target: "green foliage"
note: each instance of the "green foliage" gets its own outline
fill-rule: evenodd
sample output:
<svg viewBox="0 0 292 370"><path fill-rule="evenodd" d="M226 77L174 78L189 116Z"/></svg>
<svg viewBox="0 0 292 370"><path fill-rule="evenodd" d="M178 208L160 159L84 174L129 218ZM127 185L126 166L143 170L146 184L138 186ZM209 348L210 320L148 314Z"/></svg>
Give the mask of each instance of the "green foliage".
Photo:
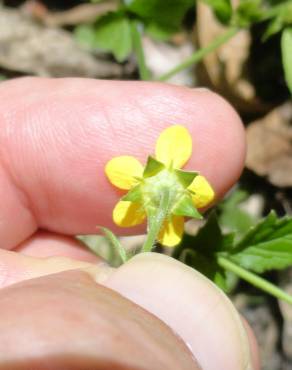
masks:
<svg viewBox="0 0 292 370"><path fill-rule="evenodd" d="M236 232L236 237L238 238L244 234L257 220L253 217L246 211L242 208L241 203L247 199L249 194L242 190L236 190L228 197L222 202L218 206L219 216L218 214L220 224L224 230L232 231Z"/></svg>
<svg viewBox="0 0 292 370"><path fill-rule="evenodd" d="M145 31L149 36L158 41L167 41L173 34L175 30L173 27L165 26L157 23L151 22L147 22L145 25Z"/></svg>
<svg viewBox="0 0 292 370"><path fill-rule="evenodd" d="M125 61L134 49L139 67L141 78L146 80L150 78L149 73L146 67L141 42L141 38L140 34L141 30L148 32L155 38L166 40L175 32L179 30L185 13L192 7L195 7L194 0L128 0L121 4L117 11L108 13L98 19L94 24L77 26L75 30L76 39L84 46L90 49L100 49L112 53L119 63Z"/></svg>
<svg viewBox="0 0 292 370"><path fill-rule="evenodd" d="M95 29L93 25L84 24L79 26L75 28L75 32L74 32L77 42L85 48L91 50L96 48L95 39Z"/></svg>
<svg viewBox="0 0 292 370"><path fill-rule="evenodd" d="M110 13L99 19L95 25L95 46L104 50L112 52L116 59L121 62L125 60L128 56L132 49L132 40L130 22L124 15L122 12L118 12L114 13Z"/></svg>
<svg viewBox="0 0 292 370"><path fill-rule="evenodd" d="M275 269L283 269L292 265L292 219L287 217L279 220L273 211L268 216L249 231L234 247L231 252L230 257L232 261L247 269L258 273L262 273L268 270Z"/></svg>
<svg viewBox="0 0 292 370"><path fill-rule="evenodd" d="M288 27L283 31L281 41L282 56L283 68L284 66L285 79L288 87L292 95L292 27Z"/></svg>
<svg viewBox="0 0 292 370"><path fill-rule="evenodd" d="M251 25L253 23L257 22L262 19L263 12L261 6L261 0L241 0L239 5L238 6L235 11L234 18L234 22L237 26L242 27L247 27Z"/></svg>
<svg viewBox="0 0 292 370"><path fill-rule="evenodd" d="M180 246L176 248L173 256L183 262L199 271L213 281L221 288L226 291L229 291L228 276L222 267L218 264L217 257L217 253L228 248L233 243L233 234L223 235L220 228L216 214L213 212L206 223L195 236L185 234Z"/></svg>
<svg viewBox="0 0 292 370"><path fill-rule="evenodd" d="M149 80L151 76L146 64L143 46L142 43L142 32L143 28L139 21L132 20L131 23L131 32L133 44L133 49L135 53L136 58L139 69L139 73L141 80Z"/></svg>
<svg viewBox="0 0 292 370"><path fill-rule="evenodd" d="M195 6L194 0L166 0L168 1L160 0L126 0L127 10L143 20L144 24L150 24L154 27L165 30L171 31L175 31L178 29L187 10Z"/></svg>
<svg viewBox="0 0 292 370"><path fill-rule="evenodd" d="M232 8L230 0L200 0L202 1L211 7L219 21L224 24L228 24L231 19L232 13Z"/></svg>
<svg viewBox="0 0 292 370"><path fill-rule="evenodd" d="M270 22L267 27L262 38L264 42L265 41L269 39L269 38L282 30L284 26L284 22L283 17L279 15L279 16L274 17Z"/></svg>
<svg viewBox="0 0 292 370"><path fill-rule="evenodd" d="M91 49L100 49L106 51L111 52L119 62L123 62L132 51L132 39L130 22L123 12L118 11L109 13L98 19L94 25L85 25L77 27L75 32L77 40L83 45Z"/></svg>
<svg viewBox="0 0 292 370"><path fill-rule="evenodd" d="M256 281L260 278L250 272L261 273L269 270L282 269L292 266L292 218L287 217L280 219L272 211L268 216L249 229L238 241L234 237L238 230L234 233L224 234L215 213L212 213L206 223L195 236L185 235L181 244L174 252L174 257L184 262L198 270L204 274L225 290L229 290L228 276L227 272L220 261L222 258L235 264L241 272L246 270L249 277L249 282L252 282L252 275Z"/></svg>

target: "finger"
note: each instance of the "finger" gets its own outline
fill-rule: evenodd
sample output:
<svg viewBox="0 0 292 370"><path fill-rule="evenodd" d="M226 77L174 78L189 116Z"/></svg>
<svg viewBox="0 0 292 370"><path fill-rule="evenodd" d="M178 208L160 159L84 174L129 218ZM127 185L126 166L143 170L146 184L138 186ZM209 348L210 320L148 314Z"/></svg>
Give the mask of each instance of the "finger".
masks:
<svg viewBox="0 0 292 370"><path fill-rule="evenodd" d="M255 362L257 358L251 354L255 351L255 343L250 347L249 338L238 314L229 300L220 290L201 274L167 256L152 253L137 255L126 264L109 275L103 284L115 290L160 318L176 332L190 347L204 370L254 370L259 369Z"/></svg>
<svg viewBox="0 0 292 370"><path fill-rule="evenodd" d="M57 256L45 258L40 258L29 256L12 251L0 250L0 289L22 281L65 271L76 270L84 271L92 277L95 281L100 282L104 280L112 270L105 262L100 259L96 259L95 263L91 263L63 256Z"/></svg>
<svg viewBox="0 0 292 370"><path fill-rule="evenodd" d="M161 319L175 331L189 346L198 360L205 365L204 370L211 370L219 368L241 370L260 370L257 344L250 330L245 331L237 313L224 295L199 273L166 256L155 254L145 254L137 256L118 270L113 269L102 263L96 265L72 260L68 258L54 257L42 259L23 256L17 253L2 250L0 254L1 266L0 287L11 285L17 282L63 271L78 269L87 273L96 281L112 288L155 315ZM212 349L212 356L209 355Z"/></svg>
<svg viewBox="0 0 292 370"><path fill-rule="evenodd" d="M61 233L72 234L96 232L96 224L113 228L111 217L113 207L120 195L109 183L104 174L104 167L107 161L115 156L124 154L133 155L145 163L148 154L153 153L156 140L162 130L172 124L183 124L190 130L194 141L194 152L187 168L201 171L210 181L219 195L225 192L236 180L242 168L245 150L243 129L239 118L232 108L216 94L203 90L197 90L157 83L115 82L78 79L67 79L59 80L49 79L27 78L2 83L0 89L0 156L1 160L0 173L0 185L2 204L1 210L0 243L2 247L9 248L18 244L34 232L37 227Z"/></svg>
<svg viewBox="0 0 292 370"><path fill-rule="evenodd" d="M0 336L1 358L0 369L28 370L33 368L40 370L59 370L69 369L73 370L96 369L136 370L140 369L151 370L194 370L199 369L186 345L162 322L157 318L113 291L95 283L87 274L74 271L57 274L23 282L0 291L1 308L0 323Z"/></svg>
<svg viewBox="0 0 292 370"><path fill-rule="evenodd" d="M43 258L47 257L56 256L54 257L60 256L67 257L81 261L96 263L103 261L98 256L94 254L86 247L81 243L74 238L51 233L43 231L39 231L30 238L22 243L13 250L19 252L20 252L28 256Z"/></svg>

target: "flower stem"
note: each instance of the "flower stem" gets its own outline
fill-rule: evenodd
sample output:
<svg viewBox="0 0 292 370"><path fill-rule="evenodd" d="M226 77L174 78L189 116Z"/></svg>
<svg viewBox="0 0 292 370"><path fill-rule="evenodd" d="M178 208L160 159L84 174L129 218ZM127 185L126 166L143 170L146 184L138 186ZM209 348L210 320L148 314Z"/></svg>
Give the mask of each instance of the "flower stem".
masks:
<svg viewBox="0 0 292 370"><path fill-rule="evenodd" d="M169 206L169 200L170 198L168 189L165 189L162 194L161 196L160 203L158 210L153 215L149 216L148 217L148 224L149 228L148 232L147 237L141 251L144 252L150 252L152 249L159 233L167 215L168 210Z"/></svg>
<svg viewBox="0 0 292 370"><path fill-rule="evenodd" d="M142 43L141 37L141 33L139 29L139 25L136 21L132 21L131 24L131 30L132 36L133 46L137 60L139 71L140 76L141 80L150 80L150 73L146 65L145 56Z"/></svg>
<svg viewBox="0 0 292 370"><path fill-rule="evenodd" d="M244 280L245 280L260 289L292 305L292 296L285 292L281 289L259 276L251 272L246 270L227 259L223 257L218 257L218 262L221 267L232 272Z"/></svg>
<svg viewBox="0 0 292 370"><path fill-rule="evenodd" d="M240 29L239 27L230 27L229 29L218 37L213 40L210 44L203 48L202 48L195 52L188 58L169 71L158 78L159 81L165 81L185 69L197 63L203 59L207 54L213 51L233 37Z"/></svg>

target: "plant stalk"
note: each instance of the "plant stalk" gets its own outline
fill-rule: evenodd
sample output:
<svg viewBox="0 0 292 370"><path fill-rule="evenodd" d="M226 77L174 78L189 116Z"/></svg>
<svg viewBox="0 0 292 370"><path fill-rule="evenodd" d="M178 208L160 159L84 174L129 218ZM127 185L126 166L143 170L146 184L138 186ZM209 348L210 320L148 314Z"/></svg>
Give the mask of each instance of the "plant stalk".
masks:
<svg viewBox="0 0 292 370"><path fill-rule="evenodd" d="M131 25L131 29L133 45L134 50L136 58L137 58L137 62L139 70L139 73L141 80L150 80L150 73L148 69L146 64L144 51L142 43L141 33L139 30L139 26L137 22L132 20Z"/></svg>
<svg viewBox="0 0 292 370"><path fill-rule="evenodd" d="M148 224L149 228L148 232L147 237L141 251L144 252L150 252L152 249L154 245L163 224L167 215L168 210L169 206L169 190L166 189L162 194L161 196L160 203L159 207L156 213L149 217L148 215Z"/></svg>
<svg viewBox="0 0 292 370"><path fill-rule="evenodd" d="M244 280L250 283L260 289L272 295L277 298L282 300L292 305L292 296L282 290L275 285L271 283L259 276L249 271L244 269L232 262L228 259L223 257L218 257L218 262L221 267L232 272Z"/></svg>
<svg viewBox="0 0 292 370"><path fill-rule="evenodd" d="M164 74L157 79L159 81L166 81L173 76L185 69L188 68L202 60L207 54L213 51L233 37L241 29L238 27L230 27L229 29L218 37L213 40L210 44L205 47L200 49L192 54L191 56L175 67L168 72Z"/></svg>

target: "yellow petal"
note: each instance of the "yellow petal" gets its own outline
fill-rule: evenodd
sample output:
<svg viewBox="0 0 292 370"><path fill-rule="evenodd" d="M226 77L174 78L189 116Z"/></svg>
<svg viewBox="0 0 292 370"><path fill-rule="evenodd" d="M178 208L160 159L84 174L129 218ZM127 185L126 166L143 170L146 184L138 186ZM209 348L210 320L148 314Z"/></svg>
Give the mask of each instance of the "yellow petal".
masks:
<svg viewBox="0 0 292 370"><path fill-rule="evenodd" d="M165 222L163 227L159 235L159 241L162 245L170 247L172 247L176 245L181 241L184 230L184 218L181 216L172 216L171 220Z"/></svg>
<svg viewBox="0 0 292 370"><path fill-rule="evenodd" d="M113 211L113 219L116 224L122 227L129 227L137 225L143 223L143 222L145 218L145 213L142 208L140 204L128 201L119 201L116 205Z"/></svg>
<svg viewBox="0 0 292 370"><path fill-rule="evenodd" d="M187 129L180 125L174 125L176 126L171 126L163 131L159 137L156 146L156 159L161 162L168 166L173 165L174 168L180 168L187 162L191 155L192 151L192 139Z"/></svg>
<svg viewBox="0 0 292 370"><path fill-rule="evenodd" d="M110 182L117 187L121 189L128 190L139 183L135 177L142 177L143 171L143 167L141 163L135 158L130 156L120 156L112 159L107 163L105 168L105 172Z"/></svg>
<svg viewBox="0 0 292 370"><path fill-rule="evenodd" d="M193 201L196 208L202 208L206 206L214 200L215 195L214 191L211 186L208 182L205 177L199 175L199 176L195 177L195 178L192 183L188 188L190 190L194 193L192 196Z"/></svg>

